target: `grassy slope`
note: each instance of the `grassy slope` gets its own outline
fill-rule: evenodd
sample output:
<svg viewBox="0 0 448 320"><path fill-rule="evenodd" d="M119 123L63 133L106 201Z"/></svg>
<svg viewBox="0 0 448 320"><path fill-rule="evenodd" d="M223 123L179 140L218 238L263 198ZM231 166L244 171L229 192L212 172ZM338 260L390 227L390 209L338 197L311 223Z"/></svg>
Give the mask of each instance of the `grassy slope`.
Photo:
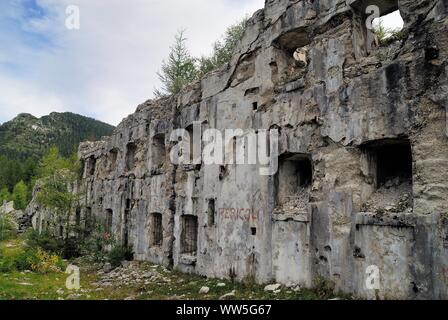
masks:
<svg viewBox="0 0 448 320"><path fill-rule="evenodd" d="M0 274L0 300L21 299L34 300L80 299L85 300L122 300L126 299L145 300L173 299L196 300L217 299L221 296L235 290L237 299L249 300L254 299L287 299L300 300L319 299L319 295L315 291L307 290L296 292L284 288L280 294L266 293L263 286L246 283L240 283L215 279L208 279L194 275L188 275L169 270L146 263L141 263L141 271L157 270L166 280L162 282L152 282L147 285L130 285L98 289L92 284L98 281L99 277L96 271L90 270L88 265L81 265L81 290L77 292L65 290L65 282L67 275L63 273L50 273L45 275L36 273L18 272ZM19 239L0 242L0 248L5 255L13 256L19 254L23 248L23 241ZM210 287L210 292L206 295L199 295L199 289L204 286ZM221 288L216 285L222 281L227 285ZM327 299L331 296L320 296ZM60 289L64 289L62 295Z"/></svg>

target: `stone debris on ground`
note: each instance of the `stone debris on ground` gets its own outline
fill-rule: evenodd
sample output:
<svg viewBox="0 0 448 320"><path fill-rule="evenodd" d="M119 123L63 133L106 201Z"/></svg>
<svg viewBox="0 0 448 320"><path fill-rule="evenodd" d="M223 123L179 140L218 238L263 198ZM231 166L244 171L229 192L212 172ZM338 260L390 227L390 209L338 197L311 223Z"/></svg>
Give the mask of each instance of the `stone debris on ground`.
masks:
<svg viewBox="0 0 448 320"><path fill-rule="evenodd" d="M105 263L103 267L103 271L104 273L108 273L112 271L113 268L111 264L109 263Z"/></svg>
<svg viewBox="0 0 448 320"><path fill-rule="evenodd" d="M302 214L306 214L308 211L308 206L310 198L310 192L309 188L300 188L298 192L293 196L290 197L290 200L285 203L278 206L274 209L274 214L293 215Z"/></svg>
<svg viewBox="0 0 448 320"><path fill-rule="evenodd" d="M394 179L388 181L375 192L361 210L365 212L380 213L412 213L412 185L409 181L402 182L398 179Z"/></svg>
<svg viewBox="0 0 448 320"><path fill-rule="evenodd" d="M233 290L233 291L224 295L219 298L219 300L231 300L235 299L236 295L236 290Z"/></svg>
<svg viewBox="0 0 448 320"><path fill-rule="evenodd" d="M199 294L205 295L209 293L210 292L210 288L208 287L204 287L206 286L202 287L199 291Z"/></svg>
<svg viewBox="0 0 448 320"><path fill-rule="evenodd" d="M164 283L170 283L171 281L169 278L165 277L162 273L158 272L155 268L151 268L151 271L146 270L142 269L141 264L137 262L129 262L126 268L122 267L115 268L109 272L104 272L104 269L109 269L103 267L103 270L98 271L97 274L100 278L99 282L92 283L96 287L104 287L102 288L134 285L147 285L156 282L161 284Z"/></svg>
<svg viewBox="0 0 448 320"><path fill-rule="evenodd" d="M272 285L267 285L264 289L264 291L269 292L274 292L278 291L281 287L281 285L279 284L270 284Z"/></svg>

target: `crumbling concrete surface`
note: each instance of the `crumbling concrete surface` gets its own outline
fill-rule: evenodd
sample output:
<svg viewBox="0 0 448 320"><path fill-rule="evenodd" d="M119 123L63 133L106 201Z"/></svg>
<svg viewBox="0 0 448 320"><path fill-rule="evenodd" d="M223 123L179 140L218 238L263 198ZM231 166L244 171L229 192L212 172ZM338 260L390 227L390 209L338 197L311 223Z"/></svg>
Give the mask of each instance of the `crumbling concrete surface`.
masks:
<svg viewBox="0 0 448 320"><path fill-rule="evenodd" d="M448 299L448 157L447 119L448 83L448 25L446 1L342 0L317 1L267 0L265 8L254 14L230 64L186 88L174 97L146 102L120 124L113 135L104 142L81 144L79 152L85 164L84 176L88 191L85 212L104 222L110 216L111 230L118 240L133 247L138 259L211 277L253 279L261 283L277 282L311 287L317 277L334 282L337 290L370 299ZM278 128L280 132L279 172L273 176L260 176L257 165L206 165L178 166L170 162L169 155L176 143L169 140L174 129L189 127L197 121L203 128L256 130ZM406 24L402 36L387 46L377 47L371 32L365 25L365 7L369 5L379 5L382 15L399 9Z"/></svg>

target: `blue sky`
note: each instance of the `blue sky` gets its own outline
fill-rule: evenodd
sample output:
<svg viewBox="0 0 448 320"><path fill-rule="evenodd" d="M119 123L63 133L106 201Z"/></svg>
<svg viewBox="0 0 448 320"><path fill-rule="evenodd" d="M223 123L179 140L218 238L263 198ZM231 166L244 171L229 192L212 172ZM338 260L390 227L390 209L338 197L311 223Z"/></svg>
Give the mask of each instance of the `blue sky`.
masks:
<svg viewBox="0 0 448 320"><path fill-rule="evenodd" d="M192 54L199 56L210 52L212 43L233 23L263 7L264 0L99 0L0 0L0 123L10 120L19 113L25 112L40 116L56 111L70 111L93 117L115 125L135 110L138 104L152 97L153 90L160 85L156 74L163 60L167 55L175 33L181 29L186 29ZM65 26L67 5L79 5L81 17L81 29L76 31L68 30Z"/></svg>
<svg viewBox="0 0 448 320"><path fill-rule="evenodd" d="M0 0L0 123L10 120L19 113L25 112L40 116L56 111L70 111L93 117L115 125L135 110L138 104L152 97L154 88L160 86L156 74L163 60L167 55L175 33L180 29L186 29L192 53L196 55L207 54L211 49L211 45L224 31L231 24L263 7L265 0L127 0ZM65 28L66 10L68 5L79 5L81 17L81 29L76 31Z"/></svg>

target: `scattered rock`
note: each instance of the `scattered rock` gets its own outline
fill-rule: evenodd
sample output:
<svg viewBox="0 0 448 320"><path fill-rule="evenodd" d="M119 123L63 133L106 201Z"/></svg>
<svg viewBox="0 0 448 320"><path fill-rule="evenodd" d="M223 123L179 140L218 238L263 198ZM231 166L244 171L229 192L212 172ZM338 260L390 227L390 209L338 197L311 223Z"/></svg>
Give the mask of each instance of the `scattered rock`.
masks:
<svg viewBox="0 0 448 320"><path fill-rule="evenodd" d="M77 300L81 298L83 296L79 294L69 294L71 295L67 296L67 299L70 300Z"/></svg>
<svg viewBox="0 0 448 320"><path fill-rule="evenodd" d="M382 187L378 188L363 207L363 211L380 214L381 213L401 213L405 212L410 213L412 212L412 184L408 181L401 181L397 179L388 180Z"/></svg>
<svg viewBox="0 0 448 320"><path fill-rule="evenodd" d="M205 286L201 288L199 292L199 294L208 294L210 290L210 288Z"/></svg>
<svg viewBox="0 0 448 320"><path fill-rule="evenodd" d="M112 282L106 282L108 281L104 282L100 285L103 287L112 287L113 286Z"/></svg>
<svg viewBox="0 0 448 320"><path fill-rule="evenodd" d="M236 292L234 289L233 291L224 295L219 298L219 300L230 300L235 299L236 293Z"/></svg>
<svg viewBox="0 0 448 320"><path fill-rule="evenodd" d="M64 294L64 290L61 288L59 289L55 292L59 295L63 295Z"/></svg>
<svg viewBox="0 0 448 320"><path fill-rule="evenodd" d="M108 273L112 271L113 269L111 264L109 263L105 263L103 266L103 271L104 273Z"/></svg>
<svg viewBox="0 0 448 320"><path fill-rule="evenodd" d="M130 264L130 262L128 261L122 261L121 264L122 268L128 268Z"/></svg>
<svg viewBox="0 0 448 320"><path fill-rule="evenodd" d="M296 195L290 197L289 201L279 206L274 209L274 214L295 215L305 213L307 213L310 195L310 188L301 188Z"/></svg>
<svg viewBox="0 0 448 320"><path fill-rule="evenodd" d="M280 284L270 284L272 285L267 285L264 289L265 292L273 292L278 290L282 287L281 286Z"/></svg>
<svg viewBox="0 0 448 320"><path fill-rule="evenodd" d="M222 283L218 283L217 286L218 287L225 287L226 285L227 284L220 282Z"/></svg>

